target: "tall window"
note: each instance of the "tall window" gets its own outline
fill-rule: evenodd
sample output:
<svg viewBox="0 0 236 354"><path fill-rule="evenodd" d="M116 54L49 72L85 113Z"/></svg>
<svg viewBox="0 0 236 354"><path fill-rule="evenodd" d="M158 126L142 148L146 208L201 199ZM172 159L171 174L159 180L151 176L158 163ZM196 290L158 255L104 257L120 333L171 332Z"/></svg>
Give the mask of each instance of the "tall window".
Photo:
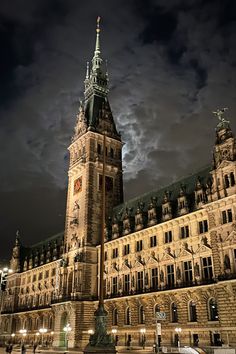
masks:
<svg viewBox="0 0 236 354"><path fill-rule="evenodd" d="M99 143L97 146L97 153L100 154L101 154L101 145Z"/></svg>
<svg viewBox="0 0 236 354"><path fill-rule="evenodd" d="M211 257L204 257L206 258L202 258L202 262L203 278L206 279L212 279L213 275L212 262Z"/></svg>
<svg viewBox="0 0 236 354"><path fill-rule="evenodd" d="M112 251L112 258L117 258L118 256L118 248L114 248Z"/></svg>
<svg viewBox="0 0 236 354"><path fill-rule="evenodd" d="M165 243L169 243L172 242L172 231L171 230L166 232L165 233L165 241L164 239Z"/></svg>
<svg viewBox="0 0 236 354"><path fill-rule="evenodd" d="M187 261L185 262L184 263L184 276L185 282L191 282L193 280L192 267L192 263L191 261Z"/></svg>
<svg viewBox="0 0 236 354"><path fill-rule="evenodd" d="M232 211L233 210L230 209L222 211L222 223L225 224L231 222L232 222Z"/></svg>
<svg viewBox="0 0 236 354"><path fill-rule="evenodd" d="M235 184L235 179L234 174L232 171L230 174L230 182L231 186L234 186Z"/></svg>
<svg viewBox="0 0 236 354"><path fill-rule="evenodd" d="M151 280L152 288L156 289L157 287L158 289L158 268L152 268L151 271Z"/></svg>
<svg viewBox="0 0 236 354"><path fill-rule="evenodd" d="M141 304L141 306L139 306L139 311L138 316L139 324L144 324L145 322L145 315L144 308Z"/></svg>
<svg viewBox="0 0 236 354"><path fill-rule="evenodd" d="M197 318L196 305L194 301L190 301L189 306L189 321L192 322L196 322L197 320Z"/></svg>
<svg viewBox="0 0 236 354"><path fill-rule="evenodd" d="M110 148L110 157L113 158L114 158L114 149L112 148Z"/></svg>
<svg viewBox="0 0 236 354"><path fill-rule="evenodd" d="M208 222L207 220L203 220L199 222L199 232L200 234L204 233L208 231Z"/></svg>
<svg viewBox="0 0 236 354"><path fill-rule="evenodd" d="M127 244L125 245L124 246L124 252L123 253L124 255L128 255L130 252L130 246L131 245Z"/></svg>
<svg viewBox="0 0 236 354"><path fill-rule="evenodd" d="M174 284L174 265L172 264L168 265L167 266L167 282L168 286L173 286Z"/></svg>
<svg viewBox="0 0 236 354"><path fill-rule="evenodd" d="M118 312L117 308L114 308L112 314L112 325L118 325Z"/></svg>
<svg viewBox="0 0 236 354"><path fill-rule="evenodd" d="M141 272L137 272L137 290L142 290L143 288L144 283L143 278L143 271L139 271Z"/></svg>
<svg viewBox="0 0 236 354"><path fill-rule="evenodd" d="M129 307L127 307L125 313L125 323L126 325L130 325L131 323L131 312Z"/></svg>
<svg viewBox="0 0 236 354"><path fill-rule="evenodd" d="M209 321L218 321L219 319L218 313L217 304L215 299L211 298L209 301L208 305L209 313Z"/></svg>
<svg viewBox="0 0 236 354"><path fill-rule="evenodd" d="M117 277L113 277L112 280L112 294L117 294L118 288L118 286Z"/></svg>
<svg viewBox="0 0 236 354"><path fill-rule="evenodd" d="M154 247L157 246L157 239L156 235L152 236L150 238L150 247Z"/></svg>
<svg viewBox="0 0 236 354"><path fill-rule="evenodd" d="M174 322L178 322L178 318L177 305L174 303L172 303L171 306L171 322L176 323Z"/></svg>
<svg viewBox="0 0 236 354"><path fill-rule="evenodd" d="M136 251L138 252L142 250L143 248L142 240L138 240L137 242L136 240Z"/></svg>
<svg viewBox="0 0 236 354"><path fill-rule="evenodd" d="M125 293L128 293L130 289L130 274L125 274L124 277L124 289Z"/></svg>
<svg viewBox="0 0 236 354"><path fill-rule="evenodd" d="M189 226L187 225L182 227L181 226L180 232L180 236L182 239L185 238L189 237Z"/></svg>
<svg viewBox="0 0 236 354"><path fill-rule="evenodd" d="M224 176L225 184L225 188L229 188L230 184L229 185L229 180L228 175L226 175Z"/></svg>

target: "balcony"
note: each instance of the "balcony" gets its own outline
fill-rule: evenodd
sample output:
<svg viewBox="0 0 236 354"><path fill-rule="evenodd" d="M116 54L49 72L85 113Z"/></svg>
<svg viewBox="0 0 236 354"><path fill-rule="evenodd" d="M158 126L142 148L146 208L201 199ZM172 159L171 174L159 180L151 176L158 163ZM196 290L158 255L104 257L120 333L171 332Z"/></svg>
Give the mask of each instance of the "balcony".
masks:
<svg viewBox="0 0 236 354"><path fill-rule="evenodd" d="M127 291L116 293L110 294L106 294L105 298L114 298L126 296L130 296L135 295L148 293L165 291L174 289L178 289L196 286L206 285L210 284L217 283L217 279L204 279L200 281L184 282L182 282L177 284L165 285L157 287L153 287L138 289Z"/></svg>

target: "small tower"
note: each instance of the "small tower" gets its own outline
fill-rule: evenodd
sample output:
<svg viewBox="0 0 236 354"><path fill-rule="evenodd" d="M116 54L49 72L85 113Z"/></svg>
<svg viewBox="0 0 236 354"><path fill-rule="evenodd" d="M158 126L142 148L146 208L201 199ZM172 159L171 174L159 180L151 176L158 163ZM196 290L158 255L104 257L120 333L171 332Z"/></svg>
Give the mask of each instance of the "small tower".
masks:
<svg viewBox="0 0 236 354"><path fill-rule="evenodd" d="M213 169L211 172L213 180L212 196L213 200L225 197L236 193L235 177L236 175L236 140L234 136L230 127L230 122L223 117L228 108L223 108L222 110L218 109L212 114L216 115L219 120L216 129L216 140L213 153Z"/></svg>
<svg viewBox="0 0 236 354"><path fill-rule="evenodd" d="M13 273L16 273L20 271L20 246L21 248L20 239L20 234L18 230L17 229L16 235L15 244L13 248L12 257L10 263L10 268L12 269Z"/></svg>

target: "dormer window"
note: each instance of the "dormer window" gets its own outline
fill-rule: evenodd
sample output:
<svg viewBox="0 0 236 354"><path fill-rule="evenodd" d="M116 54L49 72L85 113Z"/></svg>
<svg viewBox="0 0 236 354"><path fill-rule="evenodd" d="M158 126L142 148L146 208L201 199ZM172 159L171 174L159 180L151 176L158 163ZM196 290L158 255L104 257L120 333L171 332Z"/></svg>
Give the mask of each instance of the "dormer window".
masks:
<svg viewBox="0 0 236 354"><path fill-rule="evenodd" d="M170 200L170 192L166 191L163 198L162 209L162 217L163 221L164 221L168 220L172 218L172 210Z"/></svg>

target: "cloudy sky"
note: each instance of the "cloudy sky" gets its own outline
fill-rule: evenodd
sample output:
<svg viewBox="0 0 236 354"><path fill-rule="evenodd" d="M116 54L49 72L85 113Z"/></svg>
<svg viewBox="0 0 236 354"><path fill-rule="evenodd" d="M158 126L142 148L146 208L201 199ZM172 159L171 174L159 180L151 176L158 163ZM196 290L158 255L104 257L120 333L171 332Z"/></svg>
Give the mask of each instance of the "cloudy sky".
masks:
<svg viewBox="0 0 236 354"><path fill-rule="evenodd" d="M24 244L29 244L62 230L64 225L68 161L67 147L73 132L79 101L83 96L83 81L85 77L86 61L92 58L95 39L96 16L101 15L101 35L102 57L108 60L110 84L110 101L115 119L124 141L124 176L126 199L169 183L210 163L214 141L214 130L217 123L211 112L217 108L230 107L227 116L231 122L232 129L236 132L236 2L227 0L118 0L99 1L91 0L2 0L0 6L0 32L1 44L0 67L0 230L1 237L0 260L7 259L18 228Z"/></svg>

